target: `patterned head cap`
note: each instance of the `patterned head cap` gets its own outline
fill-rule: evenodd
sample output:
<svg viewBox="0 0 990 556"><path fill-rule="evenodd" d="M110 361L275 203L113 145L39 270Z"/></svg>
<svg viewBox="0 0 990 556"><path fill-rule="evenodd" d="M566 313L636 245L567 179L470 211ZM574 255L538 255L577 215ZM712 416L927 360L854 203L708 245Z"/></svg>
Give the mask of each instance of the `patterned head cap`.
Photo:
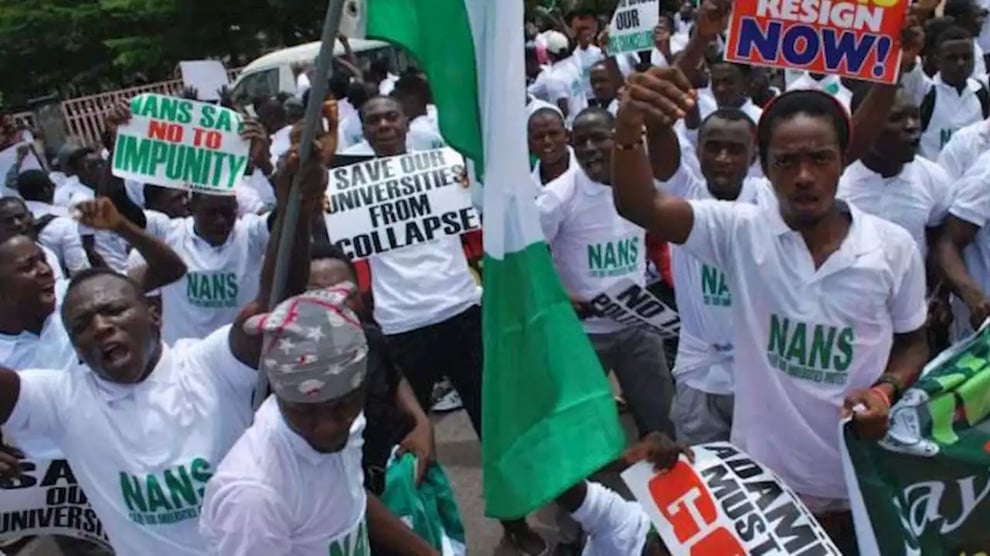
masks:
<svg viewBox="0 0 990 556"><path fill-rule="evenodd" d="M260 368L267 373L273 390L282 400L298 403L318 403L343 397L360 387L366 378L368 345L360 321L347 305L347 300L354 288L354 284L344 283L328 289L310 291L286 300L269 313L250 318L244 326L247 333L264 335L264 346Z"/></svg>

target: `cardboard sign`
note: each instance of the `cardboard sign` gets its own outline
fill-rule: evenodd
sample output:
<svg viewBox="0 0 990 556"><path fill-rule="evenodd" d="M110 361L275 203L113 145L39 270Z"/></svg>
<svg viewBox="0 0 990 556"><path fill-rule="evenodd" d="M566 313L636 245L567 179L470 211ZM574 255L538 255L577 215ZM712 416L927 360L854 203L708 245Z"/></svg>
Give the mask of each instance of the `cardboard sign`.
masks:
<svg viewBox="0 0 990 556"><path fill-rule="evenodd" d="M461 180L465 166L463 158L453 149L446 148L385 158L377 158L343 167L331 169L328 193L329 209L326 221L328 231L336 244L352 258L361 259L450 236L456 236L481 228L480 219L472 205L470 189L463 186Z"/></svg>
<svg viewBox="0 0 990 556"><path fill-rule="evenodd" d="M248 162L250 143L240 137L244 118L235 111L205 103L151 93L138 96L131 100L132 120L119 128L113 156L113 176L165 187L219 195L234 195L234 188L244 175Z"/></svg>
<svg viewBox="0 0 990 556"><path fill-rule="evenodd" d="M32 143L25 141L11 146L4 150L0 151L0 177L5 178L10 169L17 162L17 148L21 145L27 145L31 147L29 152L23 161L20 167L20 174L30 170L42 170L43 168L41 163L37 157L33 148Z"/></svg>
<svg viewBox="0 0 990 556"><path fill-rule="evenodd" d="M629 279L618 282L609 289L591 300L591 305L602 317L609 318L619 323L643 328L656 333L665 338L676 338L679 332L680 322L678 313L654 296L646 289Z"/></svg>
<svg viewBox="0 0 990 556"><path fill-rule="evenodd" d="M654 28L659 22L659 0L619 0L609 27L609 54L613 55L650 50L654 47Z"/></svg>
<svg viewBox="0 0 990 556"><path fill-rule="evenodd" d="M771 472L728 443L718 442L693 447L695 459L693 466L683 457L669 472L658 474L647 464L642 462L624 472L622 477L656 527L672 556L744 556L748 555L779 556L806 554L842 556L840 552L801 501Z"/></svg>
<svg viewBox="0 0 990 556"><path fill-rule="evenodd" d="M196 89L200 100L211 101L219 100L219 92L221 88L230 86L227 72L222 62L214 60L200 60L198 61L184 61L179 64L184 86Z"/></svg>
<svg viewBox="0 0 990 556"><path fill-rule="evenodd" d="M862 0L858 1L800 0L737 0L733 5L725 57L734 62L791 69L798 69L891 84L896 83L902 55L900 36L910 0Z"/></svg>
<svg viewBox="0 0 990 556"><path fill-rule="evenodd" d="M82 489L77 483L71 468L65 460L21 460L23 475L13 479L0 481L0 541L31 535L56 535L76 537L110 548L109 540L101 523Z"/></svg>

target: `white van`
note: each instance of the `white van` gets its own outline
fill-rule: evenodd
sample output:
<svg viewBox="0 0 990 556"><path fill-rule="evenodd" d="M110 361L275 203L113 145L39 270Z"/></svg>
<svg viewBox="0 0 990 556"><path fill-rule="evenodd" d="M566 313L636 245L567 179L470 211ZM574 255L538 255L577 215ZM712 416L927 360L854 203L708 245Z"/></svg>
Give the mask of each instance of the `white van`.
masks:
<svg viewBox="0 0 990 556"><path fill-rule="evenodd" d="M314 63L322 42L316 41L272 52L253 61L242 70L231 89L234 100L243 105L250 105L250 100L261 97L272 97L279 93L296 94L296 81L291 68L295 63ZM348 39L362 70L366 70L372 60L383 57L389 59L391 68L400 69L407 65L405 54L399 49L386 42L360 39ZM340 39L335 39L334 56L343 56L344 49Z"/></svg>

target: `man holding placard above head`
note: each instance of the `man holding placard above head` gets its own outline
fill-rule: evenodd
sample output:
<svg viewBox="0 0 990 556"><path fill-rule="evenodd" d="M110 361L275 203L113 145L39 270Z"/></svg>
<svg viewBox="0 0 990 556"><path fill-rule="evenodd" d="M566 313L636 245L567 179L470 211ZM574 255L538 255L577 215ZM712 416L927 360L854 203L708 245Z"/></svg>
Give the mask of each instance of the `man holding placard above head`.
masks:
<svg viewBox="0 0 990 556"><path fill-rule="evenodd" d="M472 277L458 234L479 228L480 222L470 205L470 193L461 187L462 163L451 164L456 154L451 149L412 153L408 141L408 120L400 103L395 98L380 96L368 100L359 109L365 141L344 151L345 155L376 157L368 162L331 170L327 226L331 240L352 258L368 258L374 302L374 318L384 332L398 365L402 368L422 407L428 407L434 384L443 376L448 377L460 396L476 432L480 437L482 363L480 289ZM509 540L528 554L540 554L546 544L522 520L503 523ZM362 193L367 193L377 201L366 207ZM443 202L449 210L442 215L432 213ZM430 167L417 172L417 164Z"/></svg>
<svg viewBox="0 0 990 556"><path fill-rule="evenodd" d="M777 98L764 113L756 135L761 165L776 195L765 205L682 199L655 189L649 159L642 145L644 125L650 137L664 131L693 108L697 94L680 68L654 69L632 78L616 125L613 186L618 212L677 245L693 256L724 271L732 299L735 389L732 441L781 477L806 503L845 554L857 553L847 492L840 461L838 426L843 418L851 417L860 436L877 440L886 434L890 408L903 390L917 379L928 357L924 324L927 318L924 265L912 238L900 227L835 199L838 182L846 162L873 143L879 126L857 125L886 115L895 92L894 85L874 86L856 116L856 134L844 108L833 97L818 91L794 91ZM700 20L725 17L730 3L724 0L705 0ZM921 47L913 27L902 39L912 50ZM693 45L683 66L690 68Z"/></svg>
<svg viewBox="0 0 990 556"><path fill-rule="evenodd" d="M271 218L252 214L239 215L237 198L229 193L238 186L227 187L228 182L237 184L249 157L259 169L270 166L268 136L259 122L252 120L241 121L241 116L231 111L183 99L160 100L157 109L153 111L150 98L143 103L137 101L131 106L138 106L151 120L150 126L156 125L156 117L166 116L166 102L186 103L179 108L177 122L188 119L188 125L198 126L183 134L187 142L168 145L176 160L184 159L187 165L200 158L213 157L232 169L230 173L220 175L220 188L194 187L189 204L191 217L171 219L159 212L147 211L148 229L178 253L188 268L185 278L162 289L162 337L169 345L185 338L200 338L233 321L242 307L257 295L259 287L258 278L269 239ZM207 144L215 144L218 131L197 127L205 123L224 128L222 118L228 118L227 130L243 125L240 137L226 131L219 140L233 144L215 156ZM117 161L117 156L129 156L129 145L137 140L125 135L121 140L128 143L115 151L114 167L143 168L139 162ZM139 253L132 253L129 265L134 272L141 272L144 262ZM146 180L156 179L160 184L175 187L167 170L164 175L144 176ZM150 146L151 151L166 143L158 139ZM185 184L180 178L178 184L181 189ZM180 116L188 110L189 118Z"/></svg>

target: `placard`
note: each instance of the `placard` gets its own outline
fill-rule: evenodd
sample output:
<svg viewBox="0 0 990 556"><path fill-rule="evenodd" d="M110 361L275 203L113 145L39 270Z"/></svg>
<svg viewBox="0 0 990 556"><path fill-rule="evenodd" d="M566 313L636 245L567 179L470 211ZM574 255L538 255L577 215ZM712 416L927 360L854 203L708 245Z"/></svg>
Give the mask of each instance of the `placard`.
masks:
<svg viewBox="0 0 990 556"><path fill-rule="evenodd" d="M649 464L641 462L623 473L622 477L653 523L672 556L784 556L807 554L842 556L840 552L798 497L771 472L728 443L718 442L693 447L695 461L693 465L684 457L668 472L657 474Z"/></svg>
<svg viewBox="0 0 990 556"><path fill-rule="evenodd" d="M40 460L22 459L23 474L17 478L0 480L0 541L32 535L58 535L80 538L110 548L109 540L100 521L75 477L66 460Z"/></svg>
<svg viewBox="0 0 990 556"><path fill-rule="evenodd" d="M651 50L654 46L654 29L659 21L659 0L619 0L609 27L609 54L613 56L624 53Z"/></svg>
<svg viewBox="0 0 990 556"><path fill-rule="evenodd" d="M221 61L213 60L200 60L198 61L184 61L179 63L180 70L184 86L196 89L200 100L209 101L220 101L219 94L220 89L230 85L226 69Z"/></svg>
<svg viewBox="0 0 990 556"><path fill-rule="evenodd" d="M660 335L665 338L676 338L679 334L680 320L676 311L654 296L644 287L637 284L631 279L625 279L617 282L605 292L592 299L590 303L600 316L628 325L640 327Z"/></svg>
<svg viewBox="0 0 990 556"><path fill-rule="evenodd" d="M131 103L132 119L118 129L113 158L113 176L169 188L219 195L234 195L234 187L242 178L247 167L250 142L240 138L244 117L235 111L201 102L150 93L135 96Z"/></svg>
<svg viewBox="0 0 990 556"><path fill-rule="evenodd" d="M902 53L900 35L908 9L909 0L863 0L858 2L826 0L736 0L733 4L725 55L726 59L733 62L808 71L892 84L897 81Z"/></svg>
<svg viewBox="0 0 990 556"><path fill-rule="evenodd" d="M448 236L456 236L481 228L481 221L472 204L471 190L462 183L465 167L463 158L453 149L445 148L383 158L376 158L350 165L331 169L328 192L328 214L326 221L328 231L335 244L354 259L361 259L433 241Z"/></svg>

